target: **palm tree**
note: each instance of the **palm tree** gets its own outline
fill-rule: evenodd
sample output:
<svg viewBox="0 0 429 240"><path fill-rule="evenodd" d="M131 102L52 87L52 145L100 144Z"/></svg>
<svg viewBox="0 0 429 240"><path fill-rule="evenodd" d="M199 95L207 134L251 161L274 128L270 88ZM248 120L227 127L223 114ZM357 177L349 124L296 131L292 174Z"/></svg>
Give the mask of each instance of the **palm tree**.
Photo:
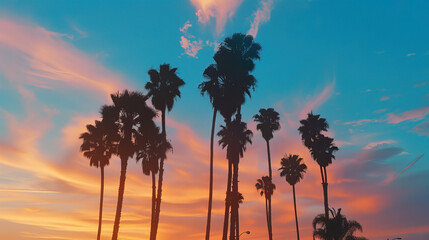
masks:
<svg viewBox="0 0 429 240"><path fill-rule="evenodd" d="M268 203L276 188L275 184L273 184L271 178L268 176L264 176L260 179L257 179L257 183L255 185L256 189L260 192L260 195L265 197L265 201L266 215L269 238L271 240L272 240L272 228L271 221L269 213L270 212L269 208Z"/></svg>
<svg viewBox="0 0 429 240"><path fill-rule="evenodd" d="M298 130L301 135L304 144L310 151L314 160L318 163L320 168L321 174L324 197L325 218L329 218L328 195L328 189L327 174L326 167L332 163L332 159L335 159L334 152L338 151L338 149L333 143L333 139L325 136L322 134L322 130L326 132L329 126L325 118L320 118L320 115L314 115L311 111L307 118L300 121L301 125Z"/></svg>
<svg viewBox="0 0 429 240"><path fill-rule="evenodd" d="M295 184L299 182L302 178L303 180L303 174L306 172L307 166L301 161L304 160L297 155L290 155L281 159L281 168L278 169L281 170L280 175L281 177L285 177L287 182L292 186L293 190L294 209L295 213L296 226L297 234L297 239L300 240L299 233L298 221L296 203Z"/></svg>
<svg viewBox="0 0 429 240"><path fill-rule="evenodd" d="M230 203L231 207L230 238L232 240L238 239L238 236L234 237L235 233L236 225L236 216L238 216L238 169L239 161L240 157L243 157L243 154L246 149L246 143L252 143L251 139L253 135L252 131L247 129L247 124L239 120L239 118L235 118L234 120L226 123L226 126L221 126L221 130L217 133L220 138L219 143L223 148L227 147L227 154L228 164L233 167L232 184L232 190L227 195L227 199L226 201ZM230 171L228 174L228 180L231 180Z"/></svg>
<svg viewBox="0 0 429 240"><path fill-rule="evenodd" d="M147 132L152 132L156 126L153 119L157 115L151 108L146 105L144 96L138 92L130 92L126 90L121 93L110 94L114 105L106 105L102 107L101 113L103 118L103 122L109 131L108 136L119 136L118 145L115 154L119 156L121 161L121 169L116 212L112 237L112 240L117 240L119 229L125 184L128 159L133 157L137 150L136 139L145 137Z"/></svg>
<svg viewBox="0 0 429 240"><path fill-rule="evenodd" d="M83 140L80 150L84 156L90 159L90 166L100 167L101 173L100 205L99 206L99 219L97 236L97 240L100 240L101 235L102 219L103 206L104 188L104 167L109 165L109 161L113 152L115 152L115 143L108 138L104 123L103 125L101 121L95 121L95 125L88 124L86 127L87 128L87 132L82 133L79 138Z"/></svg>
<svg viewBox="0 0 429 240"><path fill-rule="evenodd" d="M353 235L358 229L361 233L363 230L361 224L356 221L352 220L348 220L345 216L341 214L341 208L339 208L337 213L334 209L329 209L332 215L332 218L326 218L324 214L320 214L315 217L312 224L314 229L313 236L324 240L368 240L364 237L358 237Z"/></svg>
<svg viewBox="0 0 429 240"><path fill-rule="evenodd" d="M222 91L222 77L217 70L217 64L212 64L204 70L203 76L208 80L203 82L198 86L203 96L206 92L209 97L213 107L213 116L211 129L210 148L210 167L209 194L208 209L205 240L209 240L210 236L211 214L212 207L213 189L213 157L214 138L216 118L217 113L218 109L222 107L221 103Z"/></svg>
<svg viewBox="0 0 429 240"><path fill-rule="evenodd" d="M269 141L273 138L273 132L279 130L280 128L279 117L279 113L277 112L272 108L265 109L261 108L259 111L260 114L257 114L253 116L255 122L257 122L257 130L260 130L265 141L266 141L267 146L268 162L269 176L272 180L272 170L271 166L270 149Z"/></svg>
<svg viewBox="0 0 429 240"><path fill-rule="evenodd" d="M162 134L166 140L166 128L165 126L166 110L171 111L173 107L176 97L181 97L180 87L186 83L176 74L177 68L170 68L170 64L161 64L158 71L155 69L150 69L148 73L150 77L150 81L146 83L145 88L148 92L148 96L151 96L151 101L156 110L161 111L162 123ZM164 162L165 158L161 158L160 161L159 172L158 187L155 218L151 225L151 240L155 240L156 238L159 220L160 209L161 203L162 187L164 168Z"/></svg>
<svg viewBox="0 0 429 240"><path fill-rule="evenodd" d="M154 131L146 133L146 138L140 135L137 139L137 146L138 150L137 155L137 161L141 160L143 174L148 176L151 175L152 181L152 199L151 218L151 222L155 219L156 205L156 181L155 177L159 170L159 160L166 157L166 152L172 149L171 143L167 142L160 132L158 127L151 129Z"/></svg>
<svg viewBox="0 0 429 240"><path fill-rule="evenodd" d="M271 164L270 147L269 142L273 137L273 132L279 130L280 128L279 117L279 113L277 112L272 108L265 109L261 108L259 111L260 114L257 114L253 116L254 121L257 122L257 130L260 130L265 141L267 146L268 164L269 176L272 181L272 171ZM271 199L270 197L268 202L269 208L269 216L270 222L271 220ZM270 226L272 226L271 222L270 224Z"/></svg>
<svg viewBox="0 0 429 240"><path fill-rule="evenodd" d="M253 36L240 33L234 33L231 37L227 37L220 45L218 50L213 57L216 62L218 71L221 75L225 76L225 89L224 93L227 105L226 108L231 108L233 114L236 110L239 115L241 114L241 106L245 101L245 97L246 93L250 98L250 89L254 89L256 82L255 77L249 73L253 71L255 66L254 60L259 60L261 47L258 43L254 42Z"/></svg>
<svg viewBox="0 0 429 240"><path fill-rule="evenodd" d="M241 122L241 106L245 101L245 95L250 96L250 89L254 89L256 84L256 80L254 76L249 73L254 70L254 60L259 60L260 58L259 51L261 50L261 46L255 42L252 36L239 33L235 33L231 37L227 37L220 45L218 50L213 57L216 63L216 68L219 75L223 77L222 92L222 108L218 110L223 116L226 124L231 121L232 115L236 112L236 119ZM229 200L231 193L231 170L232 164L229 160L228 167L228 178L226 195L223 234L222 240L227 240L229 210L231 203ZM234 217L231 214L231 219Z"/></svg>

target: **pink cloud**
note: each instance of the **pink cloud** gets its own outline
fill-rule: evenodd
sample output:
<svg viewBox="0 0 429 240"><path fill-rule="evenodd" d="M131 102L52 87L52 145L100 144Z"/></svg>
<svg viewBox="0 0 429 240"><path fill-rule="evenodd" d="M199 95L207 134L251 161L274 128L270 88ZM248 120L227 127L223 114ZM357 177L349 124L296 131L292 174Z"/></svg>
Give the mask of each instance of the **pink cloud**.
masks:
<svg viewBox="0 0 429 240"><path fill-rule="evenodd" d="M305 105L303 109L299 114L300 119L301 119L305 118L308 113L314 110L322 104L328 99L332 96L333 90L335 86L336 82L335 78L334 77L334 81L323 89L323 90L316 98Z"/></svg>
<svg viewBox="0 0 429 240"><path fill-rule="evenodd" d="M398 115L393 113L388 114L388 119L390 124L391 123L395 124L403 122L409 120L415 121L423 119L428 113L429 115L429 106L425 107L423 107L404 112Z"/></svg>
<svg viewBox="0 0 429 240"><path fill-rule="evenodd" d="M389 144L396 143L396 141L394 140L383 140L385 141L372 142L366 145L363 149L366 149L367 150L376 148L380 146Z"/></svg>
<svg viewBox="0 0 429 240"><path fill-rule="evenodd" d="M181 40L180 41L181 47L185 50L185 54L186 54L192 57L197 58L197 56L196 56L201 49L203 48L204 44L205 43L201 40L197 41L196 40L192 41L183 36L181 36Z"/></svg>
<svg viewBox="0 0 429 240"><path fill-rule="evenodd" d="M44 28L30 24L2 18L0 21L0 30L3 34L0 35L0 68L8 80L16 86L21 85L30 85L42 88L71 87L78 89L85 89L102 95L106 98L109 94L123 88L124 79L119 75L105 68L100 64L94 61L92 57L74 47L62 38L67 35L49 31Z"/></svg>
<svg viewBox="0 0 429 240"><path fill-rule="evenodd" d="M241 5L242 0L190 0L196 9L197 10L196 14L200 23L205 23L209 22L211 18L216 18L216 31L218 34L222 32L225 25L228 19L232 17L235 13L236 9Z"/></svg>
<svg viewBox="0 0 429 240"><path fill-rule="evenodd" d="M188 28L192 27L192 23L191 25L189 21L186 21L183 27L179 28L179 29L182 33L186 33L188 29Z"/></svg>
<svg viewBox="0 0 429 240"><path fill-rule="evenodd" d="M381 120L377 119L361 119L359 120L347 122L344 123L344 125L350 125L355 126L362 125L366 123L372 123L381 122Z"/></svg>
<svg viewBox="0 0 429 240"><path fill-rule="evenodd" d="M254 14L254 18L251 24L251 28L249 30L247 34L251 35L255 38L256 38L259 28L260 25L265 23L269 21L270 19L271 11L273 7L273 1L271 0L265 0L267 1L262 1L260 2L261 6Z"/></svg>
<svg viewBox="0 0 429 240"><path fill-rule="evenodd" d="M388 96L384 96L380 98L380 101L386 101L390 99L390 97Z"/></svg>
<svg viewBox="0 0 429 240"><path fill-rule="evenodd" d="M429 136L429 121L425 121L427 122L424 122L414 127L411 131L423 136L424 135Z"/></svg>

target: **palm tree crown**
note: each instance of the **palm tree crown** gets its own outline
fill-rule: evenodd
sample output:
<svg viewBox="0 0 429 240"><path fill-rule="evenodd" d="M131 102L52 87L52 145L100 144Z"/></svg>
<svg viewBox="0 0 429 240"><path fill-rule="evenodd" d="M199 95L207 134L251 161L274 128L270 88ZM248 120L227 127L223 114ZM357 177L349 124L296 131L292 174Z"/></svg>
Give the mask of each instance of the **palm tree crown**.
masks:
<svg viewBox="0 0 429 240"><path fill-rule="evenodd" d="M112 155L115 151L115 143L112 139L108 137L107 132L106 126L100 121L96 120L94 125L89 124L86 126L87 132L81 134L79 138L84 140L80 148L84 156L90 160L90 166L103 167L109 165L109 161Z"/></svg>
<svg viewBox="0 0 429 240"><path fill-rule="evenodd" d="M156 114L151 108L146 105L145 100L145 96L138 92L130 92L126 90L122 93L110 94L114 105L104 105L101 111L103 118L103 122L108 126L109 132L109 136L119 136L118 147L115 153L122 158L127 159L133 156L137 150L136 139L141 138L147 135L141 133L145 132L150 133L156 126L153 120Z"/></svg>
<svg viewBox="0 0 429 240"><path fill-rule="evenodd" d="M259 191L261 196L266 196L264 197L269 198L273 195L275 188L276 190L276 185L273 183L269 177L270 176L264 176L260 179L257 179L257 183L255 185L256 189Z"/></svg>
<svg viewBox="0 0 429 240"><path fill-rule="evenodd" d="M295 185L297 183L302 179L303 179L303 175L306 171L307 167L302 161L303 159L297 155L290 155L281 159L281 168L278 169L281 170L280 175L281 177L285 177L287 182L291 185Z"/></svg>
<svg viewBox="0 0 429 240"><path fill-rule="evenodd" d="M307 118L300 121L301 125L298 129L302 137L303 142L306 147L311 149L314 145L317 140L320 136L322 131L326 131L330 127L329 126L325 118L320 118L320 115L314 115L312 112L308 113L308 114Z"/></svg>
<svg viewBox="0 0 429 240"><path fill-rule="evenodd" d="M155 108L159 110L165 110L165 107L169 112L173 107L175 98L177 97L181 98L181 94L179 88L186 83L176 74L177 68L170 68L170 64L162 64L159 68L159 72L155 69L149 69L148 73L150 77L150 82L146 82L145 89L149 91L147 95L152 97L152 103Z"/></svg>
<svg viewBox="0 0 429 240"><path fill-rule="evenodd" d="M267 141L271 140L273 137L273 132L279 130L280 128L279 117L279 113L277 112L272 108L264 109L263 108L259 110L259 113L261 114L257 114L253 116L255 122L257 122L257 130L260 130L264 139Z"/></svg>
<svg viewBox="0 0 429 240"><path fill-rule="evenodd" d="M253 135L252 131L247 128L247 124L238 120L237 118L232 121L226 123L226 126L221 126L221 130L217 133L220 138L219 143L223 148L227 147L227 158L231 160L236 159L237 156L243 157L243 154L246 149L246 143L252 143L251 139Z"/></svg>
<svg viewBox="0 0 429 240"><path fill-rule="evenodd" d="M314 229L313 236L325 240L368 240L364 237L358 237L353 235L358 229L361 233L363 230L361 224L356 221L352 220L348 220L345 216L341 214L341 208L339 208L337 213L334 209L330 209L331 215L332 213L332 218L326 218L324 214L320 214L315 217L312 224Z"/></svg>

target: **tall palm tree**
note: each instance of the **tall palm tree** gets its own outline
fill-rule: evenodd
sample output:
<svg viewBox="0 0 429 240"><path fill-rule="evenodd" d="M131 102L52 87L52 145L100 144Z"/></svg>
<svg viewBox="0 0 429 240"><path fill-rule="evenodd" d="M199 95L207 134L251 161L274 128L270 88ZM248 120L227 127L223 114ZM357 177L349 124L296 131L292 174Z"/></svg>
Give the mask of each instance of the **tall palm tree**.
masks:
<svg viewBox="0 0 429 240"><path fill-rule="evenodd" d="M348 220L345 216L341 214L341 208L339 208L337 213L334 209L329 209L332 215L332 218L326 218L324 214L320 214L315 217L312 224L314 229L313 236L323 240L367 240L367 238L354 236L354 234L358 229L361 233L363 230L361 224L356 221L352 220Z"/></svg>
<svg viewBox="0 0 429 240"><path fill-rule="evenodd" d="M320 168L322 181L323 190L324 198L325 218L329 218L328 191L328 181L326 167L332 163L332 159L335 159L334 152L338 151L338 149L333 143L333 139L326 136L322 134L323 130L325 133L329 127L329 126L325 118L320 118L320 115L315 115L311 112L309 112L307 118L300 121L301 125L298 130L301 135L303 143L310 151L314 160L318 163Z"/></svg>
<svg viewBox="0 0 429 240"><path fill-rule="evenodd" d="M198 86L203 96L206 92L209 97L213 107L213 116L211 129L210 148L210 166L209 195L208 208L205 239L208 240L210 239L211 212L212 210L213 186L213 166L214 140L215 126L217 113L219 108L222 108L221 100L222 96L222 90L223 80L222 75L219 74L216 64L212 64L206 68L203 75L208 81L204 81Z"/></svg>
<svg viewBox="0 0 429 240"><path fill-rule="evenodd" d="M270 147L269 142L273 137L273 132L279 130L280 128L279 117L279 113L274 110L273 108L269 108L267 109L261 108L259 111L260 114L257 114L253 116L254 121L257 122L257 130L261 131L263 137L266 142L267 147L268 161L269 176L272 180L272 170L271 166Z"/></svg>
<svg viewBox="0 0 429 240"><path fill-rule="evenodd" d="M234 237L235 233L236 225L236 221L238 214L238 202L239 198L238 191L238 170L239 160L243 155L246 148L247 143L252 143L251 139L253 135L252 131L247 129L247 124L239 120L239 118L235 118L233 121L227 122L225 126L221 126L221 130L217 133L220 138L219 143L223 148L227 147L227 154L228 164L232 165L233 169L232 182L232 189L227 196L227 202L230 202L231 208L230 236L230 240L238 239L238 236ZM230 176L228 176L228 180L230 180Z"/></svg>
<svg viewBox="0 0 429 240"><path fill-rule="evenodd" d="M160 132L158 127L152 129L153 131L147 133L145 138L138 134L137 143L137 161L141 160L143 174L148 176L151 175L152 183L152 197L151 220L151 224L155 217L156 205L156 179L155 177L159 170L159 160L166 157L166 152L172 149L171 143L167 142Z"/></svg>
<svg viewBox="0 0 429 240"><path fill-rule="evenodd" d="M286 181L292 186L293 190L294 209L295 213L296 226L297 234L297 239L299 240L300 239L299 234L298 219L297 212L296 203L295 184L299 182L302 178L303 180L303 175L306 171L307 167L304 163L302 163L303 159L297 155L290 155L281 159L281 168L278 169L281 170L280 175L281 177L285 177Z"/></svg>
<svg viewBox="0 0 429 240"><path fill-rule="evenodd" d="M150 77L150 81L146 83L145 88L148 92L148 96L151 96L151 101L156 110L161 111L162 123L162 134L166 140L166 128L165 126L166 110L171 111L173 107L176 98L182 96L179 88L186 83L176 74L177 68L170 68L170 64L160 64L159 71L155 69L150 69L148 73ZM151 225L151 240L155 240L156 238L159 220L161 201L164 166L164 162L165 158L161 158L160 161L159 172L158 187L155 218Z"/></svg>
<svg viewBox="0 0 429 240"><path fill-rule="evenodd" d="M240 33L234 33L231 37L227 37L220 45L218 50L213 57L216 63L217 70L220 75L224 77L223 86L222 109L218 109L224 117L226 124L231 121L232 115L236 112L236 118L241 122L241 105L244 104L246 95L250 96L250 89L254 89L256 84L256 80L254 76L249 73L253 70L255 65L253 61L261 59L259 53L261 49L260 45L256 43L251 35L247 35ZM231 205L231 170L232 164L229 160L228 167L228 178L226 195L223 234L222 240L227 240L229 209ZM235 218L232 214L230 218Z"/></svg>
<svg viewBox="0 0 429 240"><path fill-rule="evenodd" d="M104 167L108 165L113 151L115 153L115 142L111 139L107 137L107 130L105 129L105 125L101 122L96 120L94 125L89 124L86 126L87 132L82 133L79 138L83 140L83 142L80 147L80 151L84 153L82 154L90 160L90 166L100 167L101 173L100 205L99 206L99 219L97 235L97 240L100 240L101 235L102 221L103 204L104 190Z"/></svg>
<svg viewBox="0 0 429 240"><path fill-rule="evenodd" d="M272 108L266 109L262 108L259 110L259 114L254 115L253 118L257 125L257 130L261 131L263 137L266 142L267 147L268 165L268 170L270 179L272 180L272 172L271 163L270 146L269 142L273 137L273 132L280 129L279 117L279 113ZM270 222L271 220L271 199L270 197L268 202L269 208L269 216ZM271 222L270 224L272 226Z"/></svg>
<svg viewBox="0 0 429 240"><path fill-rule="evenodd" d="M146 105L144 96L138 92L130 92L126 90L121 93L110 94L114 105L106 105L102 107L101 113L103 118L103 122L109 130L108 136L119 136L118 145L115 154L118 155L121 161L121 169L118 193L118 198L113 231L112 240L117 240L118 236L122 207L125 184L128 159L133 157L137 150L136 138L141 138L146 136L146 132L152 132L156 126L153 120L156 114L151 108Z"/></svg>
<svg viewBox="0 0 429 240"><path fill-rule="evenodd" d="M271 221L269 213L270 212L269 208L268 203L276 188L275 184L273 184L271 178L268 176L264 176L260 179L257 179L257 183L255 185L256 189L260 192L260 195L265 197L265 201L266 215L269 238L271 240L272 240L272 228Z"/></svg>

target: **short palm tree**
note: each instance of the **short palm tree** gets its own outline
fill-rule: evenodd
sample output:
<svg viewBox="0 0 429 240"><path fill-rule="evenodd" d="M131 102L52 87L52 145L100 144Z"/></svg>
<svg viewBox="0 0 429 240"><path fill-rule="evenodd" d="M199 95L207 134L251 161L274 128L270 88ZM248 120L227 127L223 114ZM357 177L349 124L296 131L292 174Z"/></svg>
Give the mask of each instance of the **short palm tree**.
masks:
<svg viewBox="0 0 429 240"><path fill-rule="evenodd" d="M257 179L257 183L255 185L256 189L260 192L260 195L265 197L265 201L266 215L269 238L271 240L272 240L272 227L270 212L268 204L269 200L273 194L276 188L275 184L273 184L270 177L268 176L264 176L260 179Z"/></svg>
<svg viewBox="0 0 429 240"><path fill-rule="evenodd" d="M127 168L128 159L133 157L137 150L136 140L141 136L146 136L146 132L152 132L156 126L153 119L156 115L153 109L147 106L145 102L145 98L140 92L130 92L126 90L121 93L110 94L113 104L103 106L101 112L103 119L103 125L105 123L109 132L108 136L119 136L118 145L115 154L119 156L121 163L120 184L119 182L118 198L113 231L112 240L117 240L119 231L119 226L121 215Z"/></svg>
<svg viewBox="0 0 429 240"><path fill-rule="evenodd" d="M166 140L166 128L165 124L166 114L166 110L171 111L174 105L175 100L177 97L181 97L180 87L186 83L177 75L177 68L170 68L170 64L160 64L159 71L155 69L150 69L148 73L150 77L150 81L146 83L145 88L148 92L148 95L151 99L153 105L157 110L161 111L162 125L162 134ZM159 220L161 201L164 166L165 157L160 159L159 173L157 199L155 218L151 226L151 240L155 240L156 238Z"/></svg>
<svg viewBox="0 0 429 240"><path fill-rule="evenodd" d="M114 141L107 136L107 130L102 122L98 121L95 121L95 125L90 124L86 126L87 132L82 133L79 138L84 141L80 147L80 151L82 151L84 156L90 160L90 166L100 167L101 173L100 205L99 206L99 219L97 236L97 240L100 240L101 235L102 221L103 204L104 190L104 167L108 165L113 152L115 152L116 145Z"/></svg>
<svg viewBox="0 0 429 240"><path fill-rule="evenodd" d="M160 132L158 127L152 129L153 131L147 133L146 136L138 135L137 142L137 161L141 161L143 174L148 176L151 175L152 181L152 198L151 219L151 223L154 219L156 210L156 179L155 177L159 170L159 160L166 157L166 154L168 150L172 149L171 143L167 142Z"/></svg>
<svg viewBox="0 0 429 240"><path fill-rule="evenodd" d="M227 192L227 202L229 202L231 207L230 236L230 240L234 240L239 236L234 237L235 233L236 225L236 221L238 214L238 169L239 161L240 157L243 157L244 152L248 143L252 143L251 139L253 135L252 131L247 129L247 124L236 118L234 120L226 123L226 126L221 126L221 130L217 133L220 138L219 143L223 148L227 147L227 153L228 165L233 167L232 184L232 190ZM228 180L231 181L230 171L228 174Z"/></svg>
<svg viewBox="0 0 429 240"><path fill-rule="evenodd" d="M312 224L314 229L313 236L319 239L326 240L368 240L364 237L358 237L353 235L358 229L361 233L363 230L361 224L356 221L352 220L348 220L345 216L341 214L341 208L339 208L337 213L334 209L329 209L332 215L332 218L326 218L324 214L320 214L315 217Z"/></svg>
<svg viewBox="0 0 429 240"><path fill-rule="evenodd" d="M298 219L297 212L296 203L295 184L299 182L302 178L303 180L303 175L306 171L307 167L304 163L301 162L304 160L297 155L290 155L281 159L281 168L278 169L281 170L280 175L281 177L285 177L287 182L292 186L293 190L294 209L295 213L296 226L297 234L297 239L299 240L300 239L299 234Z"/></svg>
<svg viewBox="0 0 429 240"><path fill-rule="evenodd" d="M298 130L301 135L303 143L310 151L314 160L318 163L320 168L322 181L323 191L324 197L325 217L328 218L329 216L328 193L328 181L326 168L331 162L332 164L332 159L335 159L334 152L338 151L338 149L333 143L333 139L325 136L322 134L322 130L326 132L329 126L325 118L320 118L320 115L314 115L311 111L306 118L300 121L301 125Z"/></svg>

